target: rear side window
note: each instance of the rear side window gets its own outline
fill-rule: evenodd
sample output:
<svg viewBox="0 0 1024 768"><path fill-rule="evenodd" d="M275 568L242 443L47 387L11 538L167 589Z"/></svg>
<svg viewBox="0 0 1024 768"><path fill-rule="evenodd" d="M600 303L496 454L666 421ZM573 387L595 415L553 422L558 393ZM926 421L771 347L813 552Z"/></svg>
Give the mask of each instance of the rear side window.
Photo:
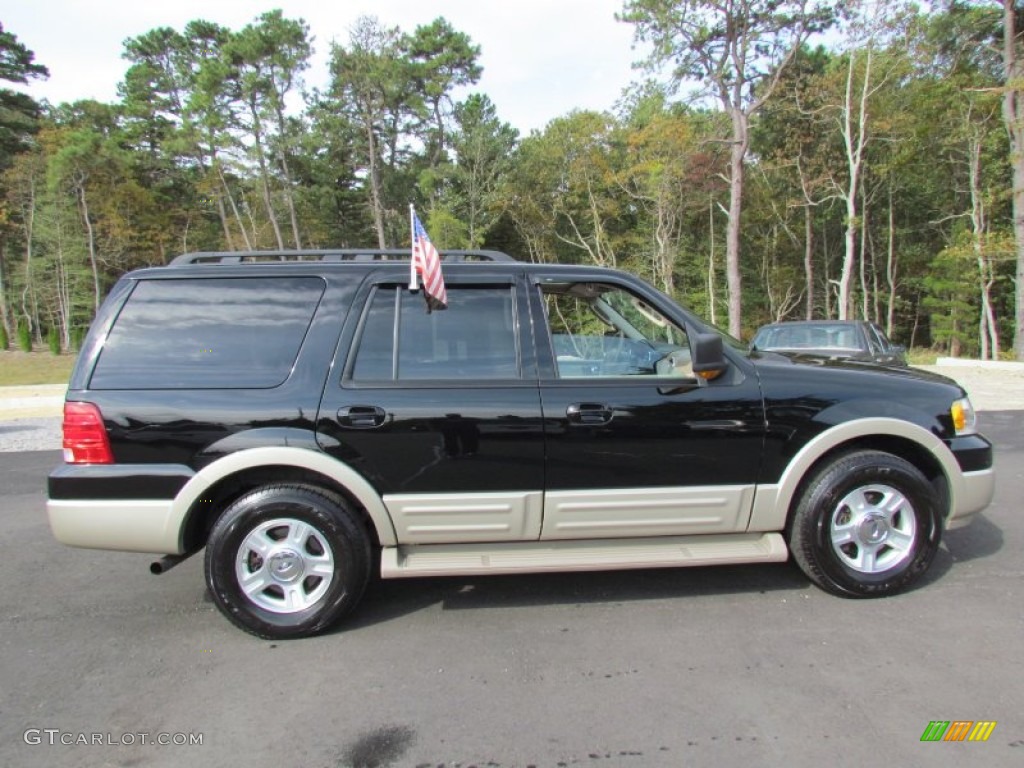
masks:
<svg viewBox="0 0 1024 768"><path fill-rule="evenodd" d="M270 388L280 385L289 375L324 289L323 280L313 277L148 280L138 283L119 315L104 344L89 385L93 389L137 389Z"/></svg>
<svg viewBox="0 0 1024 768"><path fill-rule="evenodd" d="M429 380L486 380L519 378L520 373L512 286L469 287L448 285L448 309L427 313L422 296L388 286L377 288L364 316L351 376L355 382Z"/></svg>

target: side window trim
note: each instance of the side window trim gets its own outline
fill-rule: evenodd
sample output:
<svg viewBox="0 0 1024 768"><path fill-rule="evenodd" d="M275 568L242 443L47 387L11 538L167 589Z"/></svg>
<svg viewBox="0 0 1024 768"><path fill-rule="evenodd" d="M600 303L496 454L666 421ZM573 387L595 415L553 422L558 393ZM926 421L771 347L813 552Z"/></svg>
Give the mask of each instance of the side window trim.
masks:
<svg viewBox="0 0 1024 768"><path fill-rule="evenodd" d="M400 355L399 355L401 332L401 322L402 314L401 310L403 291L399 288L394 289L392 340L391 380L397 383L400 379ZM381 285L376 285L368 301L368 307L379 290L381 290ZM357 340L357 350L358 348L358 342L362 335L361 333Z"/></svg>

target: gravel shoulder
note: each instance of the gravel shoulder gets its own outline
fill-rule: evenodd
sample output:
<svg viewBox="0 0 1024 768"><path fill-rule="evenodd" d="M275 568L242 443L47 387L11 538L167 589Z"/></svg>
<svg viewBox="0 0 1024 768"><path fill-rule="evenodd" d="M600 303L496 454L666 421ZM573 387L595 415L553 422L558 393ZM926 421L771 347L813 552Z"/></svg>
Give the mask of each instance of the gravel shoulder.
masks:
<svg viewBox="0 0 1024 768"><path fill-rule="evenodd" d="M993 411L1024 410L1024 363L985 363L961 360L938 365L924 366L914 366L922 370L934 372L954 379L967 391L976 410L981 411Z"/></svg>
<svg viewBox="0 0 1024 768"><path fill-rule="evenodd" d="M0 387L0 452L44 450L61 450L61 416L66 384L51 385ZM977 411L1024 410L1024 363L985 363L977 361L943 359L936 365L915 367L947 376L960 383L969 394Z"/></svg>
<svg viewBox="0 0 1024 768"><path fill-rule="evenodd" d="M60 450L62 441L61 417L66 384L29 386L0 387L0 452L14 452L44 450Z"/></svg>

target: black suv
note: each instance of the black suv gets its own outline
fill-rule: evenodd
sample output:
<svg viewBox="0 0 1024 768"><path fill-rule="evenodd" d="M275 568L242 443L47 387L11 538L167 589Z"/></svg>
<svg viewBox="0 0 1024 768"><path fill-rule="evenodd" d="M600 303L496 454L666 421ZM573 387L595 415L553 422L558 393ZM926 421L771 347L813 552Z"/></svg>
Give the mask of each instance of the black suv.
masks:
<svg viewBox="0 0 1024 768"><path fill-rule="evenodd" d="M320 631L354 608L374 570L384 578L679 566L784 561L789 553L812 581L834 594L856 597L886 595L909 586L930 566L944 528L959 525L989 504L993 491L992 446L977 430L965 391L948 379L925 373L748 351L634 276L605 268L521 263L495 252L449 252L442 258L449 308L428 313L423 297L410 289L407 251L330 251L188 254L168 266L131 272L116 284L94 321L70 381L64 415L64 463L49 475L48 516L56 538L69 545L167 555L151 567L157 573L204 547L206 582L218 607L235 625L265 638L297 637Z"/></svg>

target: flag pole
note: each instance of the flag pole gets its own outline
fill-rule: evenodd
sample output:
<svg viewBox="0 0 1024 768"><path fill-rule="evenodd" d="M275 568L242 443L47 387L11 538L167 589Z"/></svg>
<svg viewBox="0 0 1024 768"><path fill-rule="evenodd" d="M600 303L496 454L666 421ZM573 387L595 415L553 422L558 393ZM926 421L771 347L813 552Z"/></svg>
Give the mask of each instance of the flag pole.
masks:
<svg viewBox="0 0 1024 768"><path fill-rule="evenodd" d="M411 248L410 263L410 278L409 289L415 292L418 288L417 280L416 259L415 257L416 251L415 212L413 203L409 203L410 216Z"/></svg>

